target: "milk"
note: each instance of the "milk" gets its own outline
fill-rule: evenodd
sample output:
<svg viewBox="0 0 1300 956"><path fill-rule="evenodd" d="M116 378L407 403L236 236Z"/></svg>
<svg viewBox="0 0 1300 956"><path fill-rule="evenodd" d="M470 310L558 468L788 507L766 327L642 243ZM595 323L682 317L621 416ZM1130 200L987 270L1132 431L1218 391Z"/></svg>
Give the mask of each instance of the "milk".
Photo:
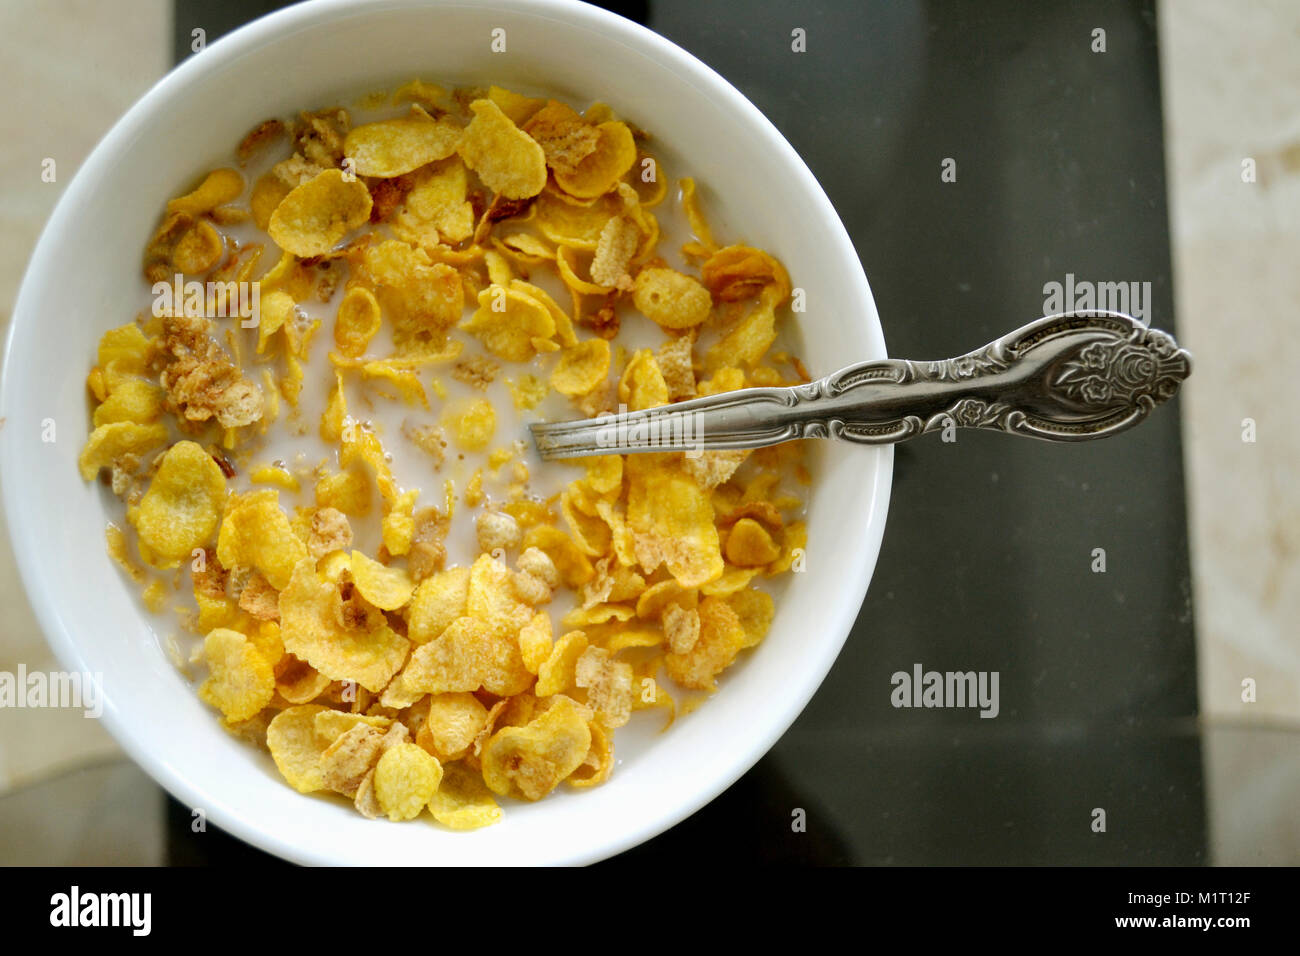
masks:
<svg viewBox="0 0 1300 956"><path fill-rule="evenodd" d="M455 512L446 541L447 567L471 564L479 553L473 518L506 502L515 461L527 466L526 497L543 500L558 496L566 484L583 475L581 463L541 461L526 430L529 422L563 420L583 417L570 401L552 390L534 410L517 410L507 383L530 373L546 382L559 354L550 352L521 364L492 359L500 366L494 381L483 391L451 377L455 361L416 369L429 400L429 409L380 394L378 387L362 383L358 370L342 371L349 418L373 428L381 440L398 490L420 489L415 510L430 506L445 509L445 482L454 482ZM298 306L303 328L321 322L312 339L296 411L281 396L279 417L259 436L256 426L244 429L240 447L229 455L238 469L227 485L235 493L268 486L250 483L252 468L280 462L299 478L302 488L296 493L279 488L281 506L292 516L293 508L314 506L315 468L338 471L338 445L320 439L319 423L336 380L329 353L338 349L333 340L334 319L344 292L348 265L336 261L340 276L328 303L310 297ZM404 436L403 427L441 426L440 416L447 403L478 398L489 400L497 416L493 439L484 451L461 451L445 430L447 444L442 465ZM691 235L673 182L663 200L651 210L659 221L660 239L655 253L671 267L696 275L679 250ZM261 369L270 368L279 379L285 364L256 355L257 328L236 318L216 319L215 335L225 346L227 333L237 338L245 375L262 386ZM617 350L658 349L667 336L653 323L624 304L611 376L618 375ZM200 639L179 630L171 609L149 617L156 635L178 665L193 659ZM228 251L259 242L264 248L255 273L261 275L277 263L281 251L251 222L219 227L228 239ZM245 192L235 203L246 206L253 184L276 163L291 155L286 137L276 146L264 149L244 167ZM356 547L374 556L380 544L380 504L376 499L370 516L350 519ZM540 266L530 269L526 279L547 291L567 313L572 299L554 270ZM354 125L402 115L408 106L348 108ZM385 359L393 354L391 329L387 321L365 351L367 359ZM745 240L761 245L761 237L735 237L726 230L724 211L710 207L706 211L720 243ZM778 338L773 347L797 354L797 331L788 313L778 324ZM577 596L562 587L548 610L559 634L562 615L575 605ZM473 509L464 504L464 491L475 471L481 468L484 502ZM454 330L451 336L463 344L460 359L487 354L475 337ZM171 577L173 587L185 592L181 607L192 608L188 567ZM517 454L496 472L488 467L489 453L505 446ZM753 585L770 591L779 602L786 578L754 578ZM717 330L704 330L697 349L702 350L719 337ZM376 241L394 237L387 225L363 226L376 232ZM648 725L658 727L659 716L639 715L640 736ZM214 158L213 167L236 164L233 153ZM807 490L787 482L777 489L806 496ZM132 535L119 502L114 520ZM142 282L142 297L146 310L153 297L148 284ZM528 223L512 224L509 231L535 231ZM591 330L574 323L579 339L591 336ZM473 297L467 296L466 317L478 306ZM443 399L432 386L435 378L446 392ZM658 155L660 145L652 140L650 150ZM689 170L675 167L676 177Z"/></svg>

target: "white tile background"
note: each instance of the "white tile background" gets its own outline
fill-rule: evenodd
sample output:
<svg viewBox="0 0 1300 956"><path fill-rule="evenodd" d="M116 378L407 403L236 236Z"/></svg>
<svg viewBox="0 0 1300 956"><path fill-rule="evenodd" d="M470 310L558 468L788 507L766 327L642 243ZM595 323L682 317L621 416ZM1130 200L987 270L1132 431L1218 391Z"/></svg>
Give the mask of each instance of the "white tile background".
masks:
<svg viewBox="0 0 1300 956"><path fill-rule="evenodd" d="M1163 0L1160 19L1172 233L1180 339L1200 357L1183 402L1202 705L1207 724L1207 788L1215 862L1300 861L1300 832L1293 807L1300 782L1293 755L1294 735L1279 734L1272 745L1237 746L1243 724L1300 725L1300 496L1295 493L1300 438L1291 409L1299 399L1300 338L1296 321L1300 287L1300 5L1286 0L1237 5L1208 0ZM0 331L6 324L27 257L60 191L102 133L170 65L170 0L10 0L0 10L0 88L11 91L0 119ZM116 753L116 746L99 727L76 712L8 710L0 714L0 792ZM0 670L54 668L18 581L6 535L0 538ZM57 161L58 183L41 183L41 161L48 156ZM1257 682L1258 702L1242 703L1241 681L1248 676ZM1242 159L1255 159L1259 181L1241 182ZM1241 442L1243 418L1257 421L1257 442Z"/></svg>
<svg viewBox="0 0 1300 956"><path fill-rule="evenodd" d="M41 229L61 191L98 140L116 120L171 64L171 0L133 0L129 3L94 0L9 0L0 7L0 88L9 92L0 119L0 332L6 331L21 275ZM0 791L117 751L117 746L95 720L85 719L78 710L0 710ZM43 639L18 580L4 519L0 517L0 670L13 672L21 661L30 670L52 670L57 666ZM55 159L57 182L42 183L42 160Z"/></svg>
<svg viewBox="0 0 1300 956"><path fill-rule="evenodd" d="M1259 720L1300 720L1300 498L1297 492L1300 438L1294 415L1300 404L1298 304L1300 300L1300 5L1293 2L1237 4L1179 0L1161 4L1161 38L1176 305L1181 340L1199 359L1184 394L1184 444L1189 477L1190 534L1198 633L1201 709L1206 716ZM1257 702L1243 703L1241 681L1256 680ZM1255 160L1257 182L1241 181L1245 159ZM1257 441L1244 443L1242 421L1255 420Z"/></svg>

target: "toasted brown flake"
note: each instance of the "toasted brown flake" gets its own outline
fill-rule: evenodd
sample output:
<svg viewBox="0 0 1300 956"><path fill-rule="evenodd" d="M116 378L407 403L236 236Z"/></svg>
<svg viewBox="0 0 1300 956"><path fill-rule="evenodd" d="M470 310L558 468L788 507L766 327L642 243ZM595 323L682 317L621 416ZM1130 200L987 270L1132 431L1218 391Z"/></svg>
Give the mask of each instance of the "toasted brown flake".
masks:
<svg viewBox="0 0 1300 956"><path fill-rule="evenodd" d="M725 482L752 451L747 449L731 450L705 451L696 457L683 456L683 468L689 473L703 489L711 489Z"/></svg>
<svg viewBox="0 0 1300 956"><path fill-rule="evenodd" d="M446 558L445 538L450 525L449 518L436 508L429 507L415 512L411 549L407 556L408 570L416 581L424 580L443 568Z"/></svg>
<svg viewBox="0 0 1300 956"><path fill-rule="evenodd" d="M589 326L600 337L611 340L617 336L621 326L621 320L615 306L616 292L608 295L600 308L595 312L583 317L583 323Z"/></svg>
<svg viewBox="0 0 1300 956"><path fill-rule="evenodd" d="M255 572L247 579L239 596L239 607L258 620L267 621L279 621L279 592L273 588L264 576Z"/></svg>
<svg viewBox="0 0 1300 956"><path fill-rule="evenodd" d="M292 189L314 178L326 168L310 161L298 152L292 156L276 164L272 169L272 173L286 186Z"/></svg>
<svg viewBox="0 0 1300 956"><path fill-rule="evenodd" d="M272 142L285 134L285 125L280 119L268 119L259 124L251 130L240 143L237 149L238 162L241 167L245 166L251 158Z"/></svg>
<svg viewBox="0 0 1300 956"><path fill-rule="evenodd" d="M125 497L135 482L140 463L138 456L131 453L126 453L112 462L110 474L110 483L113 493L120 497Z"/></svg>
<svg viewBox="0 0 1300 956"><path fill-rule="evenodd" d="M542 146L548 167L563 175L572 174L583 160L597 149L599 142L599 133L595 127L587 123L571 109L560 104L552 103L537 113L525 126L525 131Z"/></svg>
<svg viewBox="0 0 1300 956"><path fill-rule="evenodd" d="M668 389L670 402L696 397L697 392L695 375L692 362L693 337L688 334L671 338L662 345L657 352L657 362Z"/></svg>
<svg viewBox="0 0 1300 956"><path fill-rule="evenodd" d="M529 547L522 552L517 560L516 565L519 571L540 580L551 590L559 587L561 580L560 575L553 561L547 553L536 547Z"/></svg>
<svg viewBox="0 0 1300 956"><path fill-rule="evenodd" d="M670 651L675 654L687 654L693 649L699 637L700 629L700 619L697 609L685 608L675 603L669 603L664 609L661 618L664 632Z"/></svg>
<svg viewBox="0 0 1300 956"><path fill-rule="evenodd" d="M210 454L226 478L233 478L236 474L235 466L231 463L225 455L220 452L211 452Z"/></svg>
<svg viewBox="0 0 1300 956"><path fill-rule="evenodd" d="M367 183L372 199L372 207L369 221L374 224L384 222L403 201L416 182L414 174L408 173L391 178L374 180Z"/></svg>
<svg viewBox="0 0 1300 956"><path fill-rule="evenodd" d="M574 401L586 417L592 417L615 409L617 394L615 382L607 380Z"/></svg>
<svg viewBox="0 0 1300 956"><path fill-rule="evenodd" d="M444 461L447 442L440 427L433 425L414 425L409 422L403 422L402 433L404 437L433 458L435 470L439 469Z"/></svg>
<svg viewBox="0 0 1300 956"><path fill-rule="evenodd" d="M224 599L227 595L228 571L220 564L214 549L204 549L201 568L192 571L192 579L195 592L211 599Z"/></svg>
<svg viewBox="0 0 1300 956"><path fill-rule="evenodd" d="M349 797L355 797L362 781L373 768L383 750L384 733L367 723L359 723L344 733L325 750L320 759L321 776L326 787Z"/></svg>
<svg viewBox="0 0 1300 956"><path fill-rule="evenodd" d="M485 356L475 355L457 361L452 370L452 377L457 380L480 390L486 390L495 379L501 368L500 364Z"/></svg>
<svg viewBox="0 0 1300 956"><path fill-rule="evenodd" d="M308 553L315 560L333 551L349 549L352 545L353 535L347 516L333 507L322 507L313 512L307 542Z"/></svg>
<svg viewBox="0 0 1300 956"><path fill-rule="evenodd" d="M159 378L171 408L187 421L200 423L215 419L224 428L248 425L260 419L263 411L263 397L259 388L240 374L227 353L211 336L212 323L206 318L176 315L163 318L162 353L166 362Z"/></svg>
<svg viewBox="0 0 1300 956"><path fill-rule="evenodd" d="M475 242L483 242L488 232L495 223L524 213L536 201L536 196L520 199L508 199L496 193L491 202L483 212L475 236Z"/></svg>
<svg viewBox="0 0 1300 956"><path fill-rule="evenodd" d="M628 265L636 251L640 240L639 228L628 215L609 219L602 230L590 269L590 275L593 282L627 291L632 288L632 282L627 272Z"/></svg>
<svg viewBox="0 0 1300 956"><path fill-rule="evenodd" d="M346 134L350 127L350 121L347 112L342 109L329 109L316 112L302 112L295 128L294 148L310 161L324 168L340 166L344 153L344 142Z"/></svg>
<svg viewBox="0 0 1300 956"><path fill-rule="evenodd" d="M370 632L385 623L383 612L367 602L356 589L349 579L340 586L341 601L336 610L335 619L340 626L349 629Z"/></svg>
<svg viewBox="0 0 1300 956"><path fill-rule="evenodd" d="M779 530L785 525L777 507L769 501L751 501L743 504L717 519L716 523L719 528L727 528L744 518L755 519L775 531Z"/></svg>
<svg viewBox="0 0 1300 956"><path fill-rule="evenodd" d="M340 268L335 266L333 259L327 258L321 261L316 269L316 278L314 292L317 301L328 304L332 299L339 283L342 278L342 272Z"/></svg>
<svg viewBox="0 0 1300 956"><path fill-rule="evenodd" d="M374 769L370 768L358 785L354 799L355 808L364 816L369 819L376 819L382 816L383 812L374 793L373 781L374 777Z"/></svg>
<svg viewBox="0 0 1300 956"><path fill-rule="evenodd" d="M144 270L146 278L151 282L170 281L174 274L171 259L173 249L182 236L188 232L194 223L193 218L186 213L175 211L167 215L146 247L144 259Z"/></svg>

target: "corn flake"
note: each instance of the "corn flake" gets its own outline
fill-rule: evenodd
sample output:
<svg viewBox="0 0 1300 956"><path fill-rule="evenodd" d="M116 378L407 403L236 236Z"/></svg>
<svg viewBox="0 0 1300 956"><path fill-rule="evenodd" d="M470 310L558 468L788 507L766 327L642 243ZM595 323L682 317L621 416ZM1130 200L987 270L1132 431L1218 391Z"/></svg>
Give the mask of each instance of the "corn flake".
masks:
<svg viewBox="0 0 1300 956"><path fill-rule="evenodd" d="M354 163L353 170L357 175L384 178L396 177L436 161L445 159L455 152L462 134L461 127L450 118L435 119L416 105L408 116L356 126L348 132L344 144L344 155Z"/></svg>
<svg viewBox="0 0 1300 956"><path fill-rule="evenodd" d="M519 126L523 126L527 120L546 103L544 99L528 97L498 86L493 85L488 88L488 98L495 103L512 122Z"/></svg>
<svg viewBox="0 0 1300 956"><path fill-rule="evenodd" d="M597 248L601 234L609 220L620 213L621 205L616 197L606 196L589 205L581 205L568 201L561 195L546 191L539 196L535 205L537 227L548 240L557 245L595 252Z"/></svg>
<svg viewBox="0 0 1300 956"><path fill-rule="evenodd" d="M597 150L600 144L600 134L596 127L589 123L568 105L553 100L535 111L524 125L524 130L541 145L549 167L558 172L572 176L580 162Z"/></svg>
<svg viewBox="0 0 1300 956"><path fill-rule="evenodd" d="M281 632L286 650L309 664L319 672L333 680L351 680L372 692L379 693L402 666L411 642L392 630L379 614L376 620L350 622L345 616L342 597L338 585L318 575L312 560L308 559L298 564L280 598Z"/></svg>
<svg viewBox="0 0 1300 956"><path fill-rule="evenodd" d="M283 590L298 563L307 557L306 547L294 532L288 517L280 507L277 489L265 489L244 494L235 498L221 523L217 546L217 557L223 567L232 568L238 565L255 569L263 574L273 587Z"/></svg>
<svg viewBox="0 0 1300 956"><path fill-rule="evenodd" d="M525 533L522 545L524 549L535 548L546 554L557 570L566 587L577 588L588 582L596 574L588 557L569 535L552 525L539 524L531 528Z"/></svg>
<svg viewBox="0 0 1300 956"><path fill-rule="evenodd" d="M323 752L320 759L320 771L324 787L354 799L362 782L371 772L384 750L385 733L365 723L358 723L337 737Z"/></svg>
<svg viewBox="0 0 1300 956"><path fill-rule="evenodd" d="M577 687L587 689L587 705L593 709L597 718L609 729L625 725L631 717L633 688L633 671L630 664L614 660L608 650L597 647L588 647L575 663L574 682Z"/></svg>
<svg viewBox="0 0 1300 956"><path fill-rule="evenodd" d="M488 710L472 693L454 692L435 695L429 698L428 712L416 737L416 742L441 762L454 761L464 756L486 724L488 717Z"/></svg>
<svg viewBox="0 0 1300 956"><path fill-rule="evenodd" d="M589 271L593 283L606 287L616 287L627 281L629 264L637 252L642 231L631 217L625 215L612 218L603 227Z"/></svg>
<svg viewBox="0 0 1300 956"><path fill-rule="evenodd" d="M393 821L409 820L419 815L437 790L442 777L442 768L438 761L419 746L409 743L401 743L383 753L376 766L373 784L376 799L381 810Z"/></svg>
<svg viewBox="0 0 1300 956"><path fill-rule="evenodd" d="M218 527L226 495L225 477L213 458L194 442L181 441L168 450L132 518L143 551L150 562L161 567L175 567L182 561L190 559L193 550L207 544Z"/></svg>
<svg viewBox="0 0 1300 956"><path fill-rule="evenodd" d="M431 352L431 361L447 360L456 356L440 352L446 333L462 316L464 304L464 291L459 271L445 263L432 261L425 250L415 248L402 241L388 240L369 247L362 253L358 275L370 284L385 316L391 321L398 353Z"/></svg>
<svg viewBox="0 0 1300 956"><path fill-rule="evenodd" d="M78 463L83 480L92 480L100 470L127 456L138 456L165 443L168 436L167 428L161 424L139 424L128 421L101 424L92 431L79 457Z"/></svg>
<svg viewBox="0 0 1300 956"><path fill-rule="evenodd" d="M543 148L517 126L494 101L479 99L469 104L474 117L464 131L458 150L466 165L475 172L488 188L508 199L521 199L537 196L546 184L547 172Z"/></svg>
<svg viewBox="0 0 1300 956"><path fill-rule="evenodd" d="M464 451L481 451L489 445L496 427L496 416L492 404L484 399L468 399L446 405L442 417L442 424L447 429L456 445Z"/></svg>
<svg viewBox="0 0 1300 956"><path fill-rule="evenodd" d="M466 166L457 155L430 166L416 174L416 183L409 192L394 222L394 230L402 238L420 245L432 246L438 243L458 243L470 237L474 230L473 206L467 199L469 184Z"/></svg>
<svg viewBox="0 0 1300 956"><path fill-rule="evenodd" d="M725 365L742 364L751 367L761 360L776 338L775 315L772 306L766 302L760 302L723 337L706 352L706 364L713 368ZM738 381L714 390L723 391L744 386L742 374ZM701 393L706 394L702 385Z"/></svg>
<svg viewBox="0 0 1300 956"><path fill-rule="evenodd" d="M268 223L267 232L281 249L296 256L305 257L319 256L331 251L348 232L367 221L373 203L365 184L355 179L348 181L339 169L328 169L289 192L276 208Z"/></svg>
<svg viewBox="0 0 1300 956"><path fill-rule="evenodd" d="M780 556L780 549L766 529L752 518L745 517L734 523L727 537L724 552L727 561L740 567L757 567L769 564Z"/></svg>
<svg viewBox="0 0 1300 956"><path fill-rule="evenodd" d="M437 573L421 582L415 592L408 611L408 636L414 644L424 644L440 636L453 621L464 615L468 597L470 569L465 567L455 567Z"/></svg>
<svg viewBox="0 0 1300 956"><path fill-rule="evenodd" d="M328 689L332 682L305 662L291 655L286 655L284 662L276 668L275 692L290 704L306 704L316 699Z"/></svg>
<svg viewBox="0 0 1300 956"><path fill-rule="evenodd" d="M562 394L572 397L580 396L591 391L607 378L611 362L611 350L607 340L599 338L585 340L563 351L550 377L551 387Z"/></svg>
<svg viewBox="0 0 1300 956"><path fill-rule="evenodd" d="M440 694L450 692L472 692L481 688L501 696L510 696L526 689L534 678L523 665L515 634L503 631L492 622L465 616L456 619L436 638L415 648L405 669L381 699L385 706L408 706L424 694Z"/></svg>
<svg viewBox="0 0 1300 956"><path fill-rule="evenodd" d="M215 629L206 636L204 643L204 655L211 674L199 689L199 698L221 711L229 721L241 721L252 717L270 703L275 690L275 680L271 664L260 654L243 634L230 629Z"/></svg>
<svg viewBox="0 0 1300 956"><path fill-rule="evenodd" d="M356 358L364 353L370 341L381 328L381 310L377 299L369 289L358 285L348 289L339 305L334 328L334 339L343 355Z"/></svg>
<svg viewBox="0 0 1300 956"><path fill-rule="evenodd" d="M555 182L569 195L579 198L595 198L611 191L628 171L636 160L636 147L630 130L625 124L618 122L605 122L596 126L597 138L596 148L569 171L555 170Z"/></svg>
<svg viewBox="0 0 1300 956"><path fill-rule="evenodd" d="M724 569L712 504L703 489L677 466L654 455L633 455L626 460L629 477L628 521L638 562L649 572L664 565L683 588L697 587L720 576Z"/></svg>
<svg viewBox="0 0 1300 956"><path fill-rule="evenodd" d="M699 325L709 318L712 307L712 299L708 291L700 282L678 271L664 267L643 268L637 275L633 290L633 301L637 310L663 328L674 330L688 329Z"/></svg>
<svg viewBox="0 0 1300 956"><path fill-rule="evenodd" d="M515 289L495 285L483 290L478 296L479 308L460 327L478 338L490 353L508 361L523 362L533 358L540 346L547 348L547 344L556 331L555 318L547 307L534 298Z"/></svg>
<svg viewBox="0 0 1300 956"><path fill-rule="evenodd" d="M641 410L667 404L669 399L668 388L653 352L647 349L638 350L626 367L618 385L619 400L626 404L630 410Z"/></svg>
<svg viewBox="0 0 1300 956"><path fill-rule="evenodd" d="M746 632L734 610L720 598L706 596L699 604L698 612L700 624L698 637L691 649L684 654L670 653L663 658L666 671L675 682L685 688L711 691L716 690L716 676L732 663L746 642Z"/></svg>
<svg viewBox="0 0 1300 956"><path fill-rule="evenodd" d="M591 732L588 725L588 711L568 697L556 696L542 714L522 726L509 726L496 731L484 746L481 757L484 783L496 794L517 796L534 801L546 795L581 765L591 747Z"/></svg>
<svg viewBox="0 0 1300 956"><path fill-rule="evenodd" d="M350 470L326 475L319 480L315 487L315 501L318 507L331 508L345 515L361 518L369 514L373 506L374 484L364 471Z"/></svg>
<svg viewBox="0 0 1300 956"><path fill-rule="evenodd" d="M547 658L538 669L538 678L535 692L540 698L562 693L574 686L577 663L579 659L587 649L588 645L586 634L582 631L570 631L556 640Z"/></svg>
<svg viewBox="0 0 1300 956"><path fill-rule="evenodd" d="M781 264L768 253L744 245L734 245L716 250L701 266L702 282L718 301L726 302L743 300L763 293L765 301L773 307L783 301L790 292L789 278Z"/></svg>
<svg viewBox="0 0 1300 956"><path fill-rule="evenodd" d="M482 776L460 763L453 763L444 767L444 773L441 783L429 802L429 811L436 821L450 829L460 831L482 828L499 822L503 812L482 780Z"/></svg>
<svg viewBox="0 0 1300 956"><path fill-rule="evenodd" d="M368 557L362 551L352 551L350 559L350 569L353 580L362 597L381 610L396 610L406 605L410 599L415 585L405 568L387 567Z"/></svg>
<svg viewBox="0 0 1300 956"><path fill-rule="evenodd" d="M775 606L773 598L767 592L751 587L736 592L725 599L735 613L745 632L745 636L742 646L746 648L757 646L767 634L775 614Z"/></svg>
<svg viewBox="0 0 1300 956"><path fill-rule="evenodd" d="M315 728L315 717L328 710L325 706L308 704L287 708L276 715L267 728L266 743L276 765L288 783L301 793L308 793L324 789L324 782L320 767L320 758L331 741L322 742L318 739Z"/></svg>
<svg viewBox="0 0 1300 956"><path fill-rule="evenodd" d="M237 170L230 168L222 168L209 173L198 187L190 193L172 200L167 205L168 212L185 214L193 217L197 217L237 198L244 190L244 181L242 176Z"/></svg>

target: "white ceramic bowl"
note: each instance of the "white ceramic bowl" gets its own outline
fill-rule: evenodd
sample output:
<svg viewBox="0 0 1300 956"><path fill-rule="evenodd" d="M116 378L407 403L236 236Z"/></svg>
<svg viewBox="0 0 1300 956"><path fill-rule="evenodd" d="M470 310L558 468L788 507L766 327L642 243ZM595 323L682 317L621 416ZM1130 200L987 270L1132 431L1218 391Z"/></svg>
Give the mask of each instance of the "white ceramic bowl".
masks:
<svg viewBox="0 0 1300 956"><path fill-rule="evenodd" d="M161 80L108 133L66 189L33 255L16 304L3 370L0 440L4 501L22 578L45 633L66 669L103 673L104 723L131 756L175 796L222 828L272 853L298 862L352 864L583 863L613 855L665 830L714 798L756 762L794 721L831 666L855 618L878 555L889 497L892 451L840 445L817 449L810 510L807 571L791 581L765 644L725 676L718 694L662 735L643 725L619 731L616 771L605 785L588 791L561 790L537 804L508 804L502 824L472 833L448 833L435 825L371 823L340 800L302 796L284 784L267 756L229 737L163 653L141 614L134 589L105 555L103 530L112 502L105 488L80 480L75 462L88 425L84 375L102 331L130 320L140 306L140 253L165 200L187 186L257 121L420 77L444 84L499 84L582 99L602 99L653 134L669 175L693 174L700 183L718 235L744 238L777 254L808 298L802 321L805 363L815 375L886 354L877 311L851 242L827 198L803 162L767 119L723 78L670 42L625 19L577 2L534 0L434 3L423 0L317 0L268 16L220 40ZM491 52L492 29L506 29L507 52ZM44 420L56 421L56 442L42 442Z"/></svg>

